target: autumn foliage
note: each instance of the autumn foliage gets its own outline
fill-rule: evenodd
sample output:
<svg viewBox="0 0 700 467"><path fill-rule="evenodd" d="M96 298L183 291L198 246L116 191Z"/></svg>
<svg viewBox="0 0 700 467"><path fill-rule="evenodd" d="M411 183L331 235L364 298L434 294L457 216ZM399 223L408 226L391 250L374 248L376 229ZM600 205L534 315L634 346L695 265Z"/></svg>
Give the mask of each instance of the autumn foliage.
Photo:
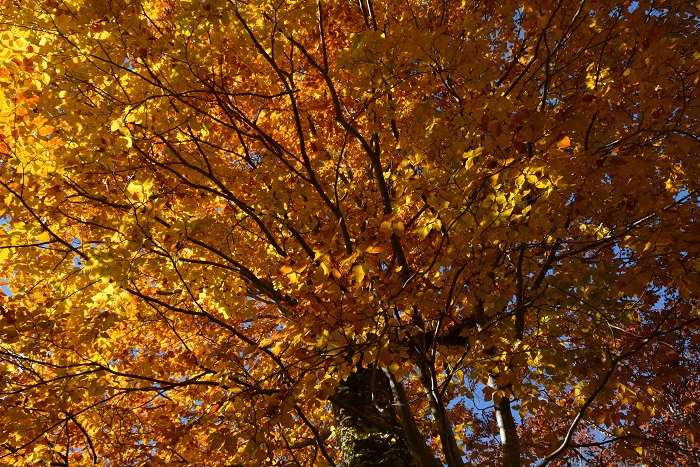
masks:
<svg viewBox="0 0 700 467"><path fill-rule="evenodd" d="M352 465L358 450L345 442L349 421L383 429L416 466L700 465L700 225L700 50L698 9L688 1L629 1L281 0L0 0L0 277L5 284L0 303L0 465L304 465ZM369 388L370 403L348 409L359 388Z"/></svg>

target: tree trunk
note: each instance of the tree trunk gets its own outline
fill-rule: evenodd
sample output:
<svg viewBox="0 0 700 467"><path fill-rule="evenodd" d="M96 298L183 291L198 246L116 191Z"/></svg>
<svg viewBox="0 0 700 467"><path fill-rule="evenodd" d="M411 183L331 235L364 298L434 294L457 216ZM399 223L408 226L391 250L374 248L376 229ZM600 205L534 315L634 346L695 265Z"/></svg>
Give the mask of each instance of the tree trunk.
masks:
<svg viewBox="0 0 700 467"><path fill-rule="evenodd" d="M520 467L520 453L519 442L516 424L511 409L509 397L503 396L499 401L494 403L496 419L500 434L502 450L502 467ZM495 390L499 390L495 377L489 374L489 386Z"/></svg>
<svg viewBox="0 0 700 467"><path fill-rule="evenodd" d="M337 424L337 434L342 454L343 467L416 467L393 406L393 399L389 381L382 371L363 368L357 368L337 389L331 400Z"/></svg>

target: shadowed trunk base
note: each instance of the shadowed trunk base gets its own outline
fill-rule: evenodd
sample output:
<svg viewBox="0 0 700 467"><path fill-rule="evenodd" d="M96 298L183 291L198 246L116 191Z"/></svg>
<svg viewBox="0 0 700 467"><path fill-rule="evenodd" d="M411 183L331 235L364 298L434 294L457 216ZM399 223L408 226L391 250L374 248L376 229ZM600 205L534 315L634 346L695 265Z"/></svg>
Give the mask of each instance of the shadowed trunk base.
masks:
<svg viewBox="0 0 700 467"><path fill-rule="evenodd" d="M392 396L388 380L381 370L373 371L371 369L360 368L337 388L336 393L331 399L337 424L336 434L341 448L343 467L416 467L401 429L394 409Z"/></svg>

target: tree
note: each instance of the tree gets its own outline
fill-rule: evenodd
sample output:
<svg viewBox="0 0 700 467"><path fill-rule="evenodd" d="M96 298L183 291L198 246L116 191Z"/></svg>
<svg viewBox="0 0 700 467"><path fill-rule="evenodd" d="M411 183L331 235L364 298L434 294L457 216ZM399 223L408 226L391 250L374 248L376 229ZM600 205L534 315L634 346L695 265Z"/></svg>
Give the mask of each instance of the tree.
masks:
<svg viewBox="0 0 700 467"><path fill-rule="evenodd" d="M699 382L700 208L700 47L697 8L681 1L443 1L89 0L3 0L0 44L0 276L7 281L0 307L0 458L3 465L485 465L698 465L700 458Z"/></svg>

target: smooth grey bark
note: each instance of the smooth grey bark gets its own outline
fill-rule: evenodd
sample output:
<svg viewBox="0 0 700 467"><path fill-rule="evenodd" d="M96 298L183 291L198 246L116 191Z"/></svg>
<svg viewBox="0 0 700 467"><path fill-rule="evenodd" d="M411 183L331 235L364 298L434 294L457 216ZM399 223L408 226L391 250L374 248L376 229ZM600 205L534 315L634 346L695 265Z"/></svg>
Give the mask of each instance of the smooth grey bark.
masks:
<svg viewBox="0 0 700 467"><path fill-rule="evenodd" d="M400 421L407 439L409 448L421 467L443 467L442 463L435 457L432 451L428 446L425 440L417 426L414 419L407 396L402 385L394 376L389 369L384 368L384 372L388 379L394 398L397 403Z"/></svg>
<svg viewBox="0 0 700 467"><path fill-rule="evenodd" d="M502 467L520 467L520 454L519 439L516 424L511 410L510 399L504 396L497 402L494 401L494 408L501 441L502 463ZM475 308L475 322L477 326L477 330L481 333L483 330L486 322L484 314L483 302L479 301ZM489 374L488 385L495 391L500 390L496 378L491 374ZM491 347L485 350L486 355L492 355L496 353L495 348Z"/></svg>
<svg viewBox="0 0 700 467"><path fill-rule="evenodd" d="M419 467L419 463L414 460L395 411L390 384L385 374L378 369L359 368L337 387L335 394L330 398L337 423L337 436L340 444L343 467Z"/></svg>
<svg viewBox="0 0 700 467"><path fill-rule="evenodd" d="M494 403L496 419L500 434L503 465L503 467L520 467L520 455L519 442L516 425L511 409L509 398L504 396L499 401ZM499 389L495 378L491 374L489 377L489 386L495 390Z"/></svg>
<svg viewBox="0 0 700 467"><path fill-rule="evenodd" d="M454 433L451 422L441 399L441 395L437 389L436 383L431 374L430 369L426 361L419 356L415 365L414 369L426 392L431 412L436 422L447 464L450 467L465 467Z"/></svg>

